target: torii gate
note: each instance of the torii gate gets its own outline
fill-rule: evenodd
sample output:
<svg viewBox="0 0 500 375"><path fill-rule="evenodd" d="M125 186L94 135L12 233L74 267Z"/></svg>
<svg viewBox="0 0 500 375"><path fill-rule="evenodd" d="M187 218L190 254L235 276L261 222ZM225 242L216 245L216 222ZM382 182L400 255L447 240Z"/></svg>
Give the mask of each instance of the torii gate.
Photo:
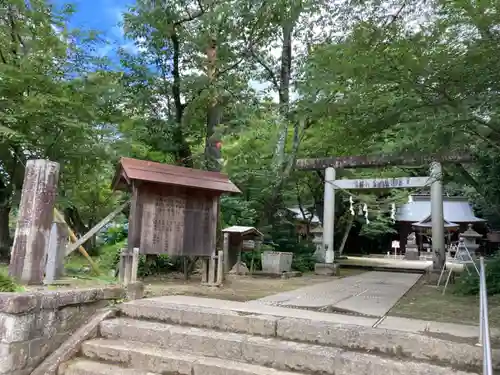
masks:
<svg viewBox="0 0 500 375"><path fill-rule="evenodd" d="M334 264L334 225L335 189L364 189L387 188L413 188L431 186L432 247L433 253L433 268L440 271L445 263L446 249L445 251L444 232L442 170L442 163L465 163L473 160L472 154L463 154L454 154L431 157L422 156L420 157L399 155L377 156L357 156L337 157L318 159L298 159L295 167L300 170L325 170L324 210L323 221L323 247L325 251L325 264ZM430 164L430 175L423 177L413 177L378 179L348 179L336 180L336 169L353 168L366 168L401 165L413 166Z"/></svg>

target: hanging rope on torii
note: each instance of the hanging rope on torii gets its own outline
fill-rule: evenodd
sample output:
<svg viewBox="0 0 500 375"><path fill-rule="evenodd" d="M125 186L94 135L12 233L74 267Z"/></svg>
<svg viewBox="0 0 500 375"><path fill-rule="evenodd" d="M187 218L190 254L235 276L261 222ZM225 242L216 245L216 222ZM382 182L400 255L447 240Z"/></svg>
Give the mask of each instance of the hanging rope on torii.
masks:
<svg viewBox="0 0 500 375"><path fill-rule="evenodd" d="M344 190L355 189L367 189L418 188L430 186L431 190L432 241L433 256L433 268L440 271L445 261L445 254L444 231L442 171L442 163L467 163L473 161L473 156L465 151L443 155L425 156L405 155L348 156L313 159L299 159L296 163L297 170L325 170L324 212L323 217L323 247L325 251L325 263L334 265L334 218L335 190L340 189ZM415 166L429 164L430 168L429 176L417 177L361 179L336 179L336 169L357 168L367 168L391 166ZM368 224L368 208L364 205L362 211ZM395 206L391 211L391 217L395 219ZM353 213L352 200L351 196L351 214Z"/></svg>

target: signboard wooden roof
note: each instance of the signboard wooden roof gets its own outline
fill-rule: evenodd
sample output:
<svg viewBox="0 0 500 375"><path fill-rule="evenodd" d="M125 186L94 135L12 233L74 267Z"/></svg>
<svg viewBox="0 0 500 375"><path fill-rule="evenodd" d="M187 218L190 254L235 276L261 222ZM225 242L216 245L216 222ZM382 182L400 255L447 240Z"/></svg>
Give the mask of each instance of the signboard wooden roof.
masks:
<svg viewBox="0 0 500 375"><path fill-rule="evenodd" d="M212 172L160 163L123 157L118 164L115 176L113 180L113 189L123 190L128 188L133 181L144 181L161 184L188 187L213 191L221 193L242 193L229 179L227 175L217 172Z"/></svg>
<svg viewBox="0 0 500 375"><path fill-rule="evenodd" d="M222 230L223 233L237 233L242 235L243 236L250 234L260 237L264 238L264 235L254 227L244 226L232 226Z"/></svg>

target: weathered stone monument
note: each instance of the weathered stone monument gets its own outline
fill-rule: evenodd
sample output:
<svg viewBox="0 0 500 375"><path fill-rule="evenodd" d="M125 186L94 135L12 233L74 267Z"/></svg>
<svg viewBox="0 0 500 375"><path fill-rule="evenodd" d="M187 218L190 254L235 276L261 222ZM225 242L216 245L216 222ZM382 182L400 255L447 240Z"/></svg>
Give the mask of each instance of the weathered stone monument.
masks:
<svg viewBox="0 0 500 375"><path fill-rule="evenodd" d="M416 241L416 237L415 232L412 232L408 235L407 240L405 258L407 260L419 260L419 250Z"/></svg>
<svg viewBox="0 0 500 375"><path fill-rule="evenodd" d="M59 167L58 163L46 160L29 160L26 165L25 174L17 223L9 268L9 275L24 284L42 284L44 276L46 258L53 218L53 213L57 190Z"/></svg>

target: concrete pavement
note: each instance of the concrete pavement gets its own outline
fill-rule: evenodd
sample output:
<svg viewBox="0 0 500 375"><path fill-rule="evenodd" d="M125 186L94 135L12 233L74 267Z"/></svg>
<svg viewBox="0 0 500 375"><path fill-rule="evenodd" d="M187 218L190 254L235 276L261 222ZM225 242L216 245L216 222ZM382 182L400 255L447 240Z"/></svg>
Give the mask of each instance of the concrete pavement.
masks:
<svg viewBox="0 0 500 375"><path fill-rule="evenodd" d="M408 273L382 272L367 272L362 274L341 279L336 279L329 282L308 286L291 291L272 295L258 300L246 302L251 305L264 305L310 309L318 311L337 311L375 317L383 317L396 303L418 280L423 275Z"/></svg>

